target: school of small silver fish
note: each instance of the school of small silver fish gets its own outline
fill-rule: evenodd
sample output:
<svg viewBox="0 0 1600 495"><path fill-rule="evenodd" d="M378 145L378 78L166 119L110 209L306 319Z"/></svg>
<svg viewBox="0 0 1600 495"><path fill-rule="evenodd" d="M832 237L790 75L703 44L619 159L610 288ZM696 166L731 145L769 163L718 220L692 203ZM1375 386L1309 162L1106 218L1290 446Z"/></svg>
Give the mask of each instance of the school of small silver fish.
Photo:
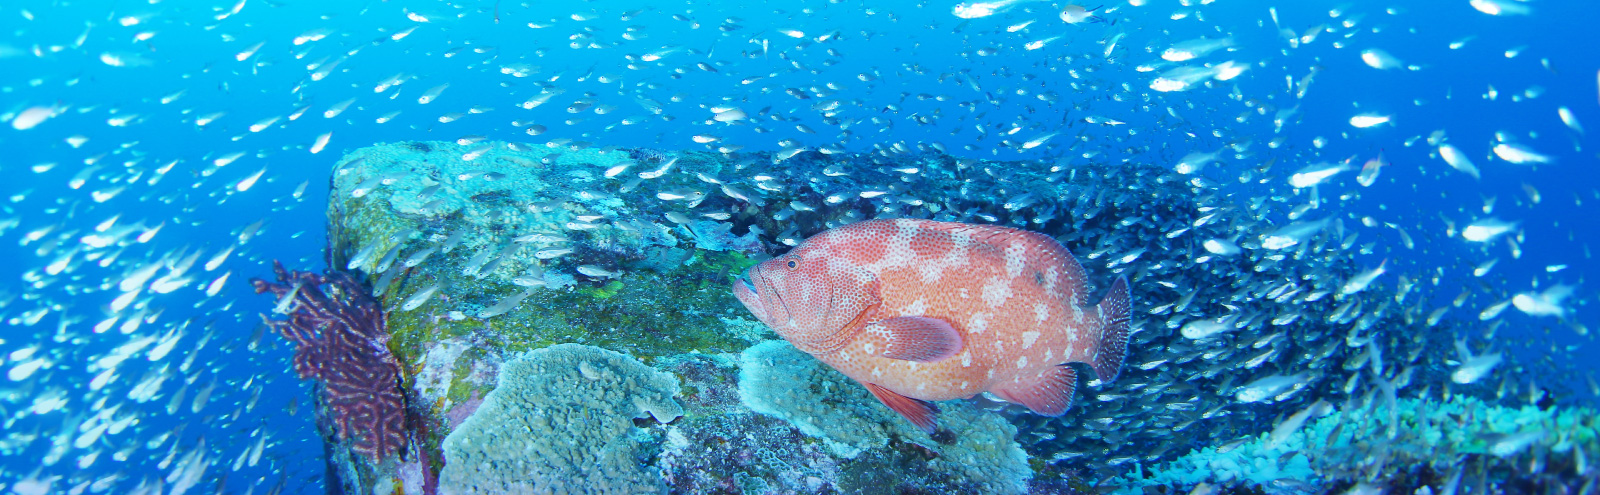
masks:
<svg viewBox="0 0 1600 495"><path fill-rule="evenodd" d="M317 490L323 477L322 444L306 406L310 386L288 372L289 350L265 333L255 314L290 312L293 299L257 301L245 281L279 258L308 268L322 262L326 183L338 150L394 141L448 140L469 163L506 140L564 150L650 148L769 158L736 176L698 177L674 160L639 161L601 171L609 188L655 187L661 202L696 205L758 204L779 224L766 241L785 248L874 212L1041 232L1073 253L1102 290L1124 276L1131 291L1128 352L1117 381L1079 389L1070 413L1019 417L1019 438L1031 454L1103 478L1267 427L1303 423L1309 411L1386 396L1469 392L1513 404L1595 403L1596 317L1593 205L1600 200L1591 127L1600 117L1594 65L1564 50L1596 35L1555 21L1583 17L1561 2L1508 0L1323 4L1123 0L1094 5L1037 0L943 1L889 5L857 1L651 5L635 2L366 2L305 4L267 0L204 0L193 2L24 1L0 7L0 175L5 178L0 244L14 250L0 284L0 493L279 493ZM461 232L443 231L440 242L357 246L346 267L376 274L453 258ZM516 255L554 261L573 252L560 232L527 233L465 256L466 275L490 272ZM569 273L519 278L530 292L572 280L621 277L618 267L583 263ZM728 221L737 211L696 206L661 218L668 225ZM410 293L401 310L425 310L459 288L435 285ZM464 317L492 319L523 302L525 291ZM853 169L810 165L850 155L877 159ZM600 214L566 222L570 231L600 228L614 221ZM960 157L1015 161L1017 169L960 166ZM352 200L408 177L367 178ZM958 157L949 169L916 162L929 154ZM1001 391L997 396L1051 413L1054 407ZM504 173L486 170L461 180L496 180ZM428 191L422 208L446 207Z"/></svg>

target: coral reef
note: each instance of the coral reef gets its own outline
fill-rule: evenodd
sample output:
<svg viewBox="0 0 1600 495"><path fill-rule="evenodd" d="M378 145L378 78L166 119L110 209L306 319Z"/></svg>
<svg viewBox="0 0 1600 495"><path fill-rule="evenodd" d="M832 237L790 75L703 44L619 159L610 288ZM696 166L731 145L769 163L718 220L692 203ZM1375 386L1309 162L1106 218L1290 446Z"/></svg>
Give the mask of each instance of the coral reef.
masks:
<svg viewBox="0 0 1600 495"><path fill-rule="evenodd" d="M750 410L782 419L794 425L805 434L822 440L836 456L852 458L867 450L886 447L892 435L916 439L926 444L932 443L927 435L878 402L857 383L782 340L772 340L746 349L741 358L739 389L741 399Z"/></svg>
<svg viewBox="0 0 1600 495"><path fill-rule="evenodd" d="M933 486L965 486L987 493L1021 493L1033 474L1026 455L1013 439L1017 429L998 416L962 403L948 403L940 416L940 431L931 436L880 403L859 384L780 339L753 346L742 354L739 387L741 399L752 411L783 419L810 437L818 438L840 459L856 459L873 450L881 461L886 450L898 454L925 450L928 454L924 466L908 465L895 470L896 484L926 478L921 484ZM865 458L859 465L877 464Z"/></svg>
<svg viewBox="0 0 1600 495"><path fill-rule="evenodd" d="M683 410L674 398L680 392L677 378L649 367L630 356L596 347L577 344L561 344L529 352L502 365L497 386L471 416L443 440L445 465L440 474L440 489L447 493L655 493L662 490L660 473L650 463L652 438L633 421L638 418L651 418L663 424L681 417Z"/></svg>
<svg viewBox="0 0 1600 495"><path fill-rule="evenodd" d="M400 388L400 368L386 345L389 336L385 331L383 311L362 286L346 273L332 270L327 275L287 270L276 260L273 268L279 284L253 277L251 282L257 293L271 293L278 299L277 312L287 315L287 319L263 317L264 323L295 344L293 367L302 379L317 379L321 386L320 402L332 412L328 417L339 439L350 442L351 450L375 462L401 453L407 444L405 401Z"/></svg>
<svg viewBox="0 0 1600 495"><path fill-rule="evenodd" d="M790 424L768 416L745 412L704 417L668 427L660 461L665 481L674 493L712 494L765 493L794 494L840 493L844 490L838 486L841 461L833 457L822 444L810 441Z"/></svg>
<svg viewBox="0 0 1600 495"><path fill-rule="evenodd" d="M682 380L682 394L679 399L685 407L685 416L692 419L704 416L713 416L747 411L741 403L738 391L739 364L737 355L720 354L685 353L657 359L655 367L673 374Z"/></svg>
<svg viewBox="0 0 1600 495"><path fill-rule="evenodd" d="M1544 490L1582 481L1583 477L1600 474L1586 471L1584 455L1600 451L1600 420L1592 409L1576 408L1549 410L1531 406L1516 408L1496 406L1468 396L1455 395L1441 399L1398 399L1391 404L1381 399L1327 414L1297 430L1270 432L1225 445L1205 447L1154 468L1144 476L1121 479L1122 493L1141 493L1144 486L1186 487L1204 483L1220 486L1336 486L1366 483L1411 492L1421 487L1414 475L1425 472L1443 483L1473 483L1474 477L1502 481L1520 478Z"/></svg>
<svg viewBox="0 0 1600 495"><path fill-rule="evenodd" d="M613 167L700 167L708 170L728 165L719 155L646 153L598 149L570 150L497 143L467 158L453 142L380 144L351 152L334 174L329 207L330 255L334 264L366 272L385 305L392 308L389 325L398 357L409 366L420 366L431 342L466 337L477 347L510 354L563 342L579 342L627 352L646 360L683 351L739 351L752 341L709 329L718 328L718 318L739 316L742 312L725 287L762 252L754 231L701 217L690 226L667 221L693 212L694 202L660 200L643 187L623 192L601 173ZM678 172L653 182L682 184ZM415 296L417 307L400 310Z"/></svg>
<svg viewBox="0 0 1600 495"><path fill-rule="evenodd" d="M1450 389L1448 347L1464 332L1409 273L1386 276L1359 293L1345 293L1345 281L1357 273L1358 240L1341 221L1232 195L1206 176L1174 174L1165 164L1052 160L1004 162L885 147L873 153L721 153L588 147L560 139L541 145L481 141L387 143L350 152L333 174L328 214L331 264L363 274L386 311L391 349L403 368L406 390L416 392L414 439L437 473L443 438L485 412L502 363L509 357L567 342L619 351L682 380L684 417L666 428L634 431L669 437L638 443L639 464L663 469L657 485L680 491L879 492L1015 491L1025 483L1041 492L1093 492L1093 482L1179 458L1194 444L1219 445L1260 432L1264 418L1287 417L1321 399L1344 403L1382 383L1416 397ZM1097 286L1119 275L1130 278L1136 308L1123 377L1109 387L1087 383L1067 416L1054 419L983 401L943 404L941 433L919 436L848 380L774 344L750 348L776 336L749 317L727 290L732 278L751 264L826 228L871 218L911 217L1015 226L1052 235L1077 255ZM1234 399L1247 384L1274 377L1300 380L1285 393L1248 404ZM1191 323L1232 323L1207 338L1186 337L1178 330ZM1395 460L1388 465L1419 480L1432 467ZM1295 231L1292 242L1240 234ZM760 459L790 453L803 460L779 466ZM1266 165L1237 178L1246 182L1268 180ZM754 352L783 359L748 360ZM1276 225L1286 212L1294 224Z"/></svg>

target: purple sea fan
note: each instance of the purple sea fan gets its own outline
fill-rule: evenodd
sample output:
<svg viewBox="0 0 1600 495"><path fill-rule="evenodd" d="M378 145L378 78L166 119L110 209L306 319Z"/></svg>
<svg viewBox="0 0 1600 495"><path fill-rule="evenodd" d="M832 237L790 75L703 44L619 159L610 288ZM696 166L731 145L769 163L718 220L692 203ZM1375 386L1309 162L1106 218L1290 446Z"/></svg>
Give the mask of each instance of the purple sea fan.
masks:
<svg viewBox="0 0 1600 495"><path fill-rule="evenodd" d="M265 323L296 345L293 366L300 378L320 380L323 403L327 406L338 440L351 442L352 450L375 462L403 451L407 443L405 400L399 384L400 366L387 347L388 336L381 307L361 284L345 272L331 271L324 275L299 271L288 271L276 260L273 268L279 282L275 284L258 278L250 279L257 293L272 293L278 300L275 311L288 319L277 319L263 315Z"/></svg>

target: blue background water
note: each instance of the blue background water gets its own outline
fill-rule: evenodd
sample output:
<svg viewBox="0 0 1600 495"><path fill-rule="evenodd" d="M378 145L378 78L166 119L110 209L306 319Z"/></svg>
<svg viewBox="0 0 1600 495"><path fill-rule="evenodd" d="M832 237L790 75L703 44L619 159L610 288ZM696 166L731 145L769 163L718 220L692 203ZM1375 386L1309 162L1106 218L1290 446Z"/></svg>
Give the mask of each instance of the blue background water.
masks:
<svg viewBox="0 0 1600 495"><path fill-rule="evenodd" d="M1309 217L1337 216L1376 247L1359 262L1421 279L1438 306L1469 290L1469 302L1447 316L1476 321L1477 312L1516 293L1559 283L1578 285L1567 322L1506 311L1494 344L1520 354L1517 379L1561 385L1563 402L1593 402L1582 376L1593 376L1596 345L1569 323L1597 328L1591 249L1600 241L1600 174L1592 141L1600 128L1596 12L1591 2L1543 0L1526 16L1485 16L1463 0L1368 3L1228 1L1193 7L1157 0L1141 8L1108 1L1099 22L1068 26L1056 17L1063 3L1027 2L994 16L965 21L950 14L954 2L584 3L496 3L247 1L239 13L217 20L235 4L168 0L160 3L8 2L0 11L0 110L8 119L28 107L59 104L65 111L30 130L0 129L0 165L5 217L16 225L0 232L0 288L6 295L0 357L33 345L54 364L23 381L0 382L6 436L0 483L61 475L76 480L117 477L118 492L172 468L157 466L173 446L187 454L204 437L209 484L226 474L228 487L276 484L281 472L290 491L318 490L322 466L306 386L288 370L289 350L269 334L260 353L246 346L270 300L253 295L245 280L267 274L271 258L300 269L321 267L327 173L342 151L377 142L471 136L532 142L565 137L603 145L697 148L691 136L711 134L747 150L775 150L784 138L812 147L834 144L836 132L811 105L838 99L840 118L856 118L846 149L939 143L956 155L1078 163L1136 161L1172 164L1188 153L1248 142L1249 149L1205 170L1204 177L1227 183L1275 158L1266 185L1235 185L1239 195L1284 195L1287 174L1305 164L1354 158L1357 166L1381 150L1389 162L1376 185L1362 189L1347 172L1318 189L1322 198L1338 198ZM201 262L238 241L241 229L264 218L264 227L223 265L173 293L148 295L149 322L129 334L93 331L130 270L181 250L202 249ZM1232 37L1236 49L1199 59L1250 64L1240 78L1182 92L1156 93L1147 85L1162 70L1138 72L1171 44L1201 37ZM103 390L87 392L88 363L138 336L159 335L190 321L175 352L155 364L136 353ZM71 444L85 418L111 408L139 422L47 466L38 463L58 440ZM1444 218L1460 227L1484 215L1519 221L1522 258L1513 260L1504 240L1480 246L1448 236ZM164 225L150 241L94 251L77 244L95 225L119 214L118 224ZM1440 129L1482 169L1481 181L1449 169L1422 137ZM1509 164L1488 155L1495 131L1556 159L1538 167ZM735 126L707 122L720 103L794 120ZM127 400L127 392L147 371L171 365L161 397L143 404ZM1379 46L1420 70L1376 70L1362 64L1359 51ZM1333 31L1292 49L1269 17L1269 6L1297 34L1321 24ZM260 435L269 436L263 463L234 472L232 464ZM1255 113L1247 100L1300 112L1276 135L1271 112ZM66 390L66 407L39 415L26 411L35 398ZM1393 125L1356 130L1348 117L1368 111L1393 115ZM182 433L151 449L139 444L121 464L110 453L177 428ZM615 113L567 113L566 107L587 92ZM1019 152L1001 144L1061 130L1046 146ZM540 82L566 90L532 111L517 106L541 91ZM795 99L784 88L820 89L830 82L843 88L827 98ZM1393 228L1358 226L1363 215L1405 229L1418 243L1407 250ZM249 125L309 105L303 116L250 133ZM633 71L625 55L681 48ZM1556 107L1568 106L1590 134L1576 134L1557 119ZM197 414L189 411L196 390L215 379L218 389ZM95 202L89 192L120 186L135 174L140 179L107 202ZM541 68L524 79L503 74L500 68L520 61ZM94 156L101 166L80 189L67 186ZM1305 97L1297 101L1288 85L1320 68ZM328 77L313 81L308 63L340 61ZM188 396L176 414L163 407L185 380ZM572 49L572 36L586 32L606 48ZM198 290L227 271L226 289L212 298ZM475 107L493 110L441 124L439 116ZM59 275L42 274L47 265L70 252L73 261ZM1501 261L1487 277L1471 277L1472 267L1497 256ZM145 62L116 68L101 61L106 52ZM1276 222L1305 199L1290 199L1270 208ZM294 37L320 27L332 33L297 47ZM661 116L646 111L634 98L646 96L665 105ZM331 120L322 111L350 97L356 104ZM450 84L432 104L416 103L424 90ZM809 40L836 31L827 42L799 40L776 30L800 29ZM405 83L376 94L372 87L398 73ZM261 182L240 193L235 185L265 167ZM235 415L252 390L262 393L258 407ZM146 184L155 168L178 162L155 186ZM116 261L102 267L85 255L115 251ZM1117 118L1126 126L1088 125L1086 116ZM318 155L306 149L326 131L332 142ZM246 156L218 169L211 161L234 151ZM194 118L219 110L227 115L202 128ZM138 114L130 126L108 126L108 117ZM72 466L94 449L104 452L84 470ZM1021 49L1029 41L1060 35L1040 50ZM27 233L54 226L42 241L22 242ZM242 62L234 56L259 41L265 46ZM1531 86L1544 89L1536 99L1512 100ZM540 137L522 132L531 122L549 127ZM33 326L21 320L41 308L48 313ZM76 150L64 140L75 134L90 138ZM1109 59L1103 42L1124 32ZM630 25L645 35L636 41L621 37ZM400 116L380 125L373 119L396 109ZM615 125L625 116L646 117L637 125ZM1533 204L1523 185L1537 189L1543 201ZM1273 150L1266 143L1281 134L1286 144ZM1017 33L1005 27L1036 19ZM1012 122L1027 128L1003 137ZM1033 97L1053 91L1054 103Z"/></svg>

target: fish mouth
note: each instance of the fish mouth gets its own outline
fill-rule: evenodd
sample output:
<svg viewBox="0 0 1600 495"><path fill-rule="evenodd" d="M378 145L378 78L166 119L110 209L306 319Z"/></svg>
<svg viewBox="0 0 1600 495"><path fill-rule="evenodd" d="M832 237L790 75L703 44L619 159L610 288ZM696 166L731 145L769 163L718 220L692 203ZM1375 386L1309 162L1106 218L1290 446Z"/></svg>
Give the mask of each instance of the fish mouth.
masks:
<svg viewBox="0 0 1600 495"><path fill-rule="evenodd" d="M764 321L767 315L762 304L758 288L754 283L753 278L755 274L756 267L752 267L733 282L733 292L736 298L757 318Z"/></svg>

